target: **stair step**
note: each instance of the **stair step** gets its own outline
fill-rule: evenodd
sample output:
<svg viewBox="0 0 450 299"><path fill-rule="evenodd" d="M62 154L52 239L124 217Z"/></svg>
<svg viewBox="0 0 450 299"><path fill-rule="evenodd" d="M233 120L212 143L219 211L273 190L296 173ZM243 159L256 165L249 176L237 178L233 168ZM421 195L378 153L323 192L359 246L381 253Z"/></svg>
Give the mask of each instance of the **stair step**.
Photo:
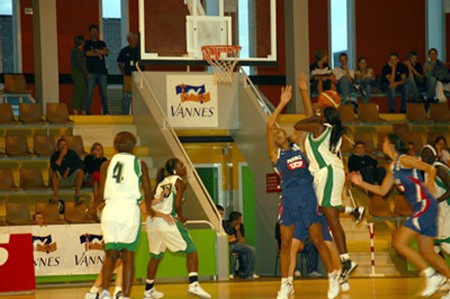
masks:
<svg viewBox="0 0 450 299"><path fill-rule="evenodd" d="M71 115L70 118L75 122L74 126L83 125L93 125L108 124L112 125L125 124L133 124L133 116L127 115Z"/></svg>

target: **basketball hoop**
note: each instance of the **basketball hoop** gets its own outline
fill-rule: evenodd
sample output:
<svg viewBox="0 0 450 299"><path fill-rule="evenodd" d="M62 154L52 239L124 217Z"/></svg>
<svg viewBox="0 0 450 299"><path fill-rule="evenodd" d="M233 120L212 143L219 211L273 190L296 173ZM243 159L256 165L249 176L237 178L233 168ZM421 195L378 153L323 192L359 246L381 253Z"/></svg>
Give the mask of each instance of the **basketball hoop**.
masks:
<svg viewBox="0 0 450 299"><path fill-rule="evenodd" d="M203 57L213 69L214 84L217 85L218 83L223 84L231 84L233 71L238 61L241 47L236 45L211 45L207 46L203 46L202 49Z"/></svg>

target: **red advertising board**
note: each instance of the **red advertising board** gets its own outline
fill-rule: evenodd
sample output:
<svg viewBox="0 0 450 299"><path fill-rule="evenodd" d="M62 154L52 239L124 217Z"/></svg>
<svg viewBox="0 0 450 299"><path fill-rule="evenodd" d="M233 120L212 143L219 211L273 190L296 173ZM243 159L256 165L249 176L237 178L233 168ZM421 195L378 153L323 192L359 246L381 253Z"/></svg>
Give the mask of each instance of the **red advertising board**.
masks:
<svg viewBox="0 0 450 299"><path fill-rule="evenodd" d="M276 173L270 173L266 174L266 192L269 193L273 193L280 192L281 190L279 184L280 186L280 179L278 174Z"/></svg>
<svg viewBox="0 0 450 299"><path fill-rule="evenodd" d="M11 292L35 290L35 279L34 270L33 251L32 234L14 234L8 235L4 234L0 236L0 293L5 292Z"/></svg>

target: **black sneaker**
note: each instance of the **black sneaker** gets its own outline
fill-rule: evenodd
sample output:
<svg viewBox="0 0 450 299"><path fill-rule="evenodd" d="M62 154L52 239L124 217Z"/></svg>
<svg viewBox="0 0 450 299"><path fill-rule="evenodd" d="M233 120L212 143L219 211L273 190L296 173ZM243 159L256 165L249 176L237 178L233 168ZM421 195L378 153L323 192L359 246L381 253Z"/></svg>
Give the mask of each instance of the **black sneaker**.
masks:
<svg viewBox="0 0 450 299"><path fill-rule="evenodd" d="M356 225L357 224L359 224L362 220L365 214L365 208L363 207L356 207L350 214L354 217Z"/></svg>
<svg viewBox="0 0 450 299"><path fill-rule="evenodd" d="M358 265L354 262L351 260L349 259L343 262L342 263L342 269L340 281L347 281L351 273L355 270Z"/></svg>

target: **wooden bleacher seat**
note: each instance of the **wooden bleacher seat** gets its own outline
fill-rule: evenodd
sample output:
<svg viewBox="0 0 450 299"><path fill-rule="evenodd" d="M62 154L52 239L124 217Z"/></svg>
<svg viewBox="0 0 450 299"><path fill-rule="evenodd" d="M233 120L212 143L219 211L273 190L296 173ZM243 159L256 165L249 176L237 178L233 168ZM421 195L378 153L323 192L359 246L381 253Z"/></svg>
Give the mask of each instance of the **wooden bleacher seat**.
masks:
<svg viewBox="0 0 450 299"><path fill-rule="evenodd" d="M383 148L383 145L382 145L385 139L388 135L390 133L386 132L378 132L377 137L377 150L380 152L382 152Z"/></svg>
<svg viewBox="0 0 450 299"><path fill-rule="evenodd" d="M361 121L368 122L383 122L387 120L381 118L379 115L378 106L374 103L359 103L359 117Z"/></svg>
<svg viewBox="0 0 450 299"><path fill-rule="evenodd" d="M14 117L12 106L10 103L0 103L0 123L3 124L13 124L17 123L17 121Z"/></svg>
<svg viewBox="0 0 450 299"><path fill-rule="evenodd" d="M358 131L353 133L353 140L354 142L361 141L365 143L365 149L366 153L370 153L374 152L375 148L374 146L373 135L375 135L375 132L373 131Z"/></svg>
<svg viewBox="0 0 450 299"><path fill-rule="evenodd" d="M410 131L410 129L409 125L404 123L399 123L401 124L394 124L392 125L393 129L393 133L401 137L406 136L404 135Z"/></svg>
<svg viewBox="0 0 450 299"><path fill-rule="evenodd" d="M85 152L84 145L81 135L75 135L73 136L64 136L64 138L67 142L69 149L71 149L75 151L80 157L84 157L87 153Z"/></svg>
<svg viewBox="0 0 450 299"><path fill-rule="evenodd" d="M388 198L385 198L379 195L372 195L369 199L368 204L369 212L372 216L377 217L395 217L395 214L391 211L390 202Z"/></svg>
<svg viewBox="0 0 450 299"><path fill-rule="evenodd" d="M443 104L431 104L430 107L430 119L431 121L442 122L446 122L450 121L450 114L449 110L448 105L447 103Z"/></svg>
<svg viewBox="0 0 450 299"><path fill-rule="evenodd" d="M43 123L42 111L41 104L29 104L21 103L19 106L19 121L23 123Z"/></svg>
<svg viewBox="0 0 450 299"><path fill-rule="evenodd" d="M349 154L353 153L353 148L354 142L353 138L345 134L342 139L341 152L345 154Z"/></svg>
<svg viewBox="0 0 450 299"><path fill-rule="evenodd" d="M413 213L413 209L402 194L395 194L394 199L395 213L400 216L403 216L408 217Z"/></svg>
<svg viewBox="0 0 450 299"><path fill-rule="evenodd" d="M344 104L339 106L339 111L342 123L343 122L358 122L359 120L356 115L353 109L353 106L349 104Z"/></svg>
<svg viewBox="0 0 450 299"><path fill-rule="evenodd" d="M9 224L14 225L28 225L32 224L32 222L29 207L27 203L19 202L7 202L6 205L6 220Z"/></svg>
<svg viewBox="0 0 450 299"><path fill-rule="evenodd" d="M70 223L94 223L95 221L89 217L88 218L87 209L87 204L84 202L77 203L69 201L65 201L65 220Z"/></svg>
<svg viewBox="0 0 450 299"><path fill-rule="evenodd" d="M58 124L67 123L73 123L73 121L69 119L69 114L67 106L65 103L47 103L46 108L46 118L48 122L53 123L60 123Z"/></svg>
<svg viewBox="0 0 450 299"><path fill-rule="evenodd" d="M28 138L24 135L21 135L17 136L6 136L6 147L6 154L11 157L19 157L28 156L31 154L28 148L27 139Z"/></svg>
<svg viewBox="0 0 450 299"><path fill-rule="evenodd" d="M6 93L16 93L27 94L31 94L31 90L28 89L24 74L5 74L4 77L5 82L4 91Z"/></svg>
<svg viewBox="0 0 450 299"><path fill-rule="evenodd" d="M414 144L415 146L416 151L420 151L422 148L424 144L423 141L423 137L425 134L426 133L420 130L414 130L402 136L405 142L408 143L410 142Z"/></svg>
<svg viewBox="0 0 450 299"><path fill-rule="evenodd" d="M60 219L59 212L58 204L56 203L44 202L37 202L36 205L36 212L42 214L44 218L44 220L46 224L63 224L68 223L65 221Z"/></svg>
<svg viewBox="0 0 450 299"><path fill-rule="evenodd" d="M423 122L431 120L427 116L424 104L418 103L407 103L406 119L409 121L414 122Z"/></svg>
<svg viewBox="0 0 450 299"><path fill-rule="evenodd" d="M42 172L40 167L28 167L22 166L20 169L20 187L25 190L47 189L49 187L45 185Z"/></svg>
<svg viewBox="0 0 450 299"><path fill-rule="evenodd" d="M54 138L53 136L45 135L34 135L34 147L33 151L35 155L42 156L50 156L56 151L56 147L55 143Z"/></svg>
<svg viewBox="0 0 450 299"><path fill-rule="evenodd" d="M0 171L0 191L15 191L19 189L15 184L14 179L14 174L12 169L10 168L1 168Z"/></svg>

